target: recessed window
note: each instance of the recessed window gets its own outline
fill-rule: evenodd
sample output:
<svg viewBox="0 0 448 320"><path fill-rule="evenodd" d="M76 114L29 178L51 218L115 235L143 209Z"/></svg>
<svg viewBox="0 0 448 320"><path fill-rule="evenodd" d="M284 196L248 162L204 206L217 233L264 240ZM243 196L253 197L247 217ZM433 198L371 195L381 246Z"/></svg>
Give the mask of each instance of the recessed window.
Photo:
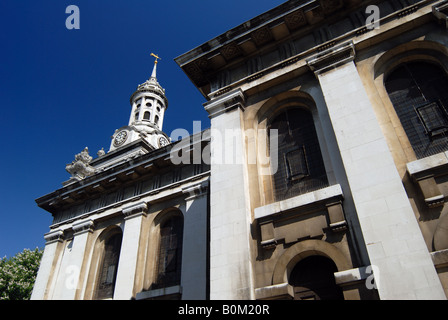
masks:
<svg viewBox="0 0 448 320"><path fill-rule="evenodd" d="M151 112L147 111L144 113L143 120L148 120L149 122L150 118L150 113Z"/></svg>
<svg viewBox="0 0 448 320"><path fill-rule="evenodd" d="M154 120L155 124L158 124L159 121L159 117L156 115Z"/></svg>
<svg viewBox="0 0 448 320"><path fill-rule="evenodd" d="M293 108L285 111L274 118L268 128L278 130L278 143L277 152L278 166L273 174L274 195L276 201L282 200L301 194L313 191L328 186L328 181L324 164L316 132L312 115L308 110L301 108Z"/></svg>
<svg viewBox="0 0 448 320"><path fill-rule="evenodd" d="M390 73L385 80L385 87L396 112L404 129L417 158L423 158L441 152L448 150L448 116L447 112L448 100L448 79L447 75L443 69L437 65L425 62L412 62L403 64Z"/></svg>
<svg viewBox="0 0 448 320"><path fill-rule="evenodd" d="M122 232L116 233L108 238L105 242L104 249L100 266L97 285L95 299L104 299L113 298L113 296L116 279L122 239Z"/></svg>
<svg viewBox="0 0 448 320"><path fill-rule="evenodd" d="M179 285L181 278L182 252L183 226L183 217L180 215L176 215L163 223L160 228L160 237L158 257L157 268L157 275L155 283L153 284L153 288L161 288Z"/></svg>

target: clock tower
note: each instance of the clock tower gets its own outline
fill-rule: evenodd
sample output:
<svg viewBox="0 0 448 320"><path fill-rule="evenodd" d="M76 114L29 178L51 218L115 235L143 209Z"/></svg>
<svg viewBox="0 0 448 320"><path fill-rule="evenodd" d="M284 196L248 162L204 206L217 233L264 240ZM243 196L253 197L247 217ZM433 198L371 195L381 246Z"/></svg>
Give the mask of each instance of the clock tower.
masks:
<svg viewBox="0 0 448 320"><path fill-rule="evenodd" d="M137 140L144 140L154 149L162 147L170 143L169 137L162 131L163 122L164 118L164 114L168 106L168 101L165 95L165 89L158 83L156 75L159 57L152 53L151 55L155 58L154 67L150 78L145 82L139 85L136 90L130 97L131 111L128 125L122 127L116 130L113 135L109 151L110 152L123 147Z"/></svg>

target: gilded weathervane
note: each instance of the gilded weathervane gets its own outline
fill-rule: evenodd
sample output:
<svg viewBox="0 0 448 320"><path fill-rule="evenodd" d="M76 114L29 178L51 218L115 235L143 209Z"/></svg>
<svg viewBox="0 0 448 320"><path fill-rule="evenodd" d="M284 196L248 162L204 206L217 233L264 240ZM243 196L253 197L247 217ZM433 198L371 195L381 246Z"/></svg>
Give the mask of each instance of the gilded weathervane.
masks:
<svg viewBox="0 0 448 320"><path fill-rule="evenodd" d="M158 59L162 60L161 59L158 55L157 55L153 53L151 53L151 57L152 56L156 58L155 63L156 65L158 63Z"/></svg>

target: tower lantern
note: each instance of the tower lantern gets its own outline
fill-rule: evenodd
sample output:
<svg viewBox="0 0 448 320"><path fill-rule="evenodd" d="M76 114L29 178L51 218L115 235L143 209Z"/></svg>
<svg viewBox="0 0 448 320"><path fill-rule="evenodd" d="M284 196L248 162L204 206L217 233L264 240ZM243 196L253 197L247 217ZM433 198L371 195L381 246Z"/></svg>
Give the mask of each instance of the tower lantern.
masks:
<svg viewBox="0 0 448 320"><path fill-rule="evenodd" d="M157 55L151 52L151 56L155 57L154 66L150 78L146 81L138 86L136 91L132 94L130 99L131 109L128 125L117 130L113 135L111 144L110 151L121 147L140 138L145 139L152 147L157 148L161 147L169 143L169 139L162 130L165 112L168 106L168 101L165 95L165 89L158 83L157 76L157 70L158 60L162 59Z"/></svg>

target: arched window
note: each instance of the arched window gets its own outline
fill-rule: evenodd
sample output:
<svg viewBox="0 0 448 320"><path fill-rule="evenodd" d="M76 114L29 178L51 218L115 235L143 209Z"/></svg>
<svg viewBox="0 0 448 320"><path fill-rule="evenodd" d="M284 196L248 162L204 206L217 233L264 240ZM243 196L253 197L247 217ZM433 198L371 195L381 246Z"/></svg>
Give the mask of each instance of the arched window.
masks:
<svg viewBox="0 0 448 320"><path fill-rule="evenodd" d="M292 271L289 277L289 284L294 287L294 300L342 300L344 299L342 291L340 287L336 285L334 273L338 271L335 264L331 259L321 256L310 256L298 262Z"/></svg>
<svg viewBox="0 0 448 320"><path fill-rule="evenodd" d="M159 120L159 116L157 115L156 114L155 119L154 121L156 125L158 124Z"/></svg>
<svg viewBox="0 0 448 320"><path fill-rule="evenodd" d="M385 81L385 86L391 101L415 153L418 159L434 154L448 150L448 115L447 111L448 103L448 79L447 75L443 69L435 64L424 62L412 62L403 64L398 67L388 75Z"/></svg>
<svg viewBox="0 0 448 320"><path fill-rule="evenodd" d="M116 228L109 237L105 239L104 243L104 247L100 264L98 278L95 293L95 299L104 299L113 298L119 259L122 239L122 235L121 231Z"/></svg>
<svg viewBox="0 0 448 320"><path fill-rule="evenodd" d="M183 229L183 217L179 214L171 217L163 222L160 227L160 238L158 256L156 281L153 286L153 288L163 288L178 285L180 284L181 276L182 251Z"/></svg>
<svg viewBox="0 0 448 320"><path fill-rule="evenodd" d="M139 116L139 112L135 113L135 121L137 121Z"/></svg>
<svg viewBox="0 0 448 320"><path fill-rule="evenodd" d="M150 112L148 111L147 110L144 114L143 119L146 120L150 120Z"/></svg>
<svg viewBox="0 0 448 320"><path fill-rule="evenodd" d="M312 115L308 110L301 108L288 109L275 117L271 122L269 126L269 132L273 129L278 129L278 169L273 173L274 195L276 201L283 200L301 194L319 189L328 186L328 181L315 128Z"/></svg>

